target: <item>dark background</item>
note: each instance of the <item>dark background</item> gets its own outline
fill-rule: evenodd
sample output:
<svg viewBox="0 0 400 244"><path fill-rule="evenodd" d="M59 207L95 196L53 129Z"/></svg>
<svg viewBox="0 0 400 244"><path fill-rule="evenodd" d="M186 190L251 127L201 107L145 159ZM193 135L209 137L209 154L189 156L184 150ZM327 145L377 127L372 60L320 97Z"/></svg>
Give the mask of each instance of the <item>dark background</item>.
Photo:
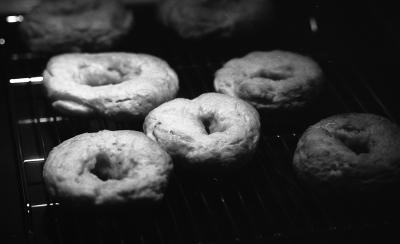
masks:
<svg viewBox="0 0 400 244"><path fill-rule="evenodd" d="M311 52L318 52L322 58L339 60L355 70L368 80L373 90L378 94L389 111L397 117L400 113L399 99L397 89L399 66L400 42L399 20L397 10L390 2L371 0L358 3L351 1L304 1L300 3L292 3L288 1L279 1L280 25L288 28L287 37L279 40L296 50L305 46L312 47ZM6 71L3 63L10 53L5 48L0 46L1 57L0 68L0 115L0 136L2 143L0 150L0 199L1 203L0 214L0 243L18 243L24 240L24 230L21 195L19 191L18 172L15 165L17 160L12 135L12 126L10 122L8 101ZM288 239L271 240L280 243L287 243L303 241L319 243L321 241L335 243L344 241L361 242L369 242L396 243L393 239L399 240L398 234L399 226L382 224L372 229L343 231L293 237ZM25 1L20 11L14 1L0 1L0 9L2 13L0 29L0 38L10 36L10 31L3 22L6 14L22 13L31 7L33 1ZM310 16L316 17L319 28L313 39L311 44L303 45L310 39L303 39L301 34L296 32L296 25L303 26ZM269 38L274 39L276 35Z"/></svg>

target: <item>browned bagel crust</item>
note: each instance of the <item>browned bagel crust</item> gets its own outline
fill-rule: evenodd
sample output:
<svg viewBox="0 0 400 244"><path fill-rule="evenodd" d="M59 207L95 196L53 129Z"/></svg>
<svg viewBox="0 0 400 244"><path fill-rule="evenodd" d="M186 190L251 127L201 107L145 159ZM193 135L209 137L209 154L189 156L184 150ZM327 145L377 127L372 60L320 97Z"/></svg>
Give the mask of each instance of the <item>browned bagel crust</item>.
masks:
<svg viewBox="0 0 400 244"><path fill-rule="evenodd" d="M121 53L112 53L82 54L65 54L56 56L50 59L44 72L43 81L49 97L53 100L53 107L62 112L74 115L90 115L97 114L119 120L144 118L148 112L162 103L174 98L179 88L178 79L176 74L165 61L150 55L143 54Z"/></svg>
<svg viewBox="0 0 400 244"><path fill-rule="evenodd" d="M95 133L87 133L76 136L65 141L53 149L48 156L43 169L43 176L49 193L56 199L78 205L96 205L100 206L122 204L143 200L152 201L158 201L163 197L164 191L172 166L170 156L153 141L140 132L132 131L102 131Z"/></svg>
<svg viewBox="0 0 400 244"><path fill-rule="evenodd" d="M300 177L310 182L323 182L339 188L346 188L352 190L365 190L378 189L383 185L398 182L400 178L400 128L396 125L387 119L373 114L353 113L336 115L325 119L308 128L301 137L297 145L293 160L294 168Z"/></svg>
<svg viewBox="0 0 400 244"><path fill-rule="evenodd" d="M112 47L124 37L133 25L133 14L122 6L118 1L96 0L77 0L59 1L47 0L40 3L29 13L25 17L23 22L21 23L20 30L24 37L23 39L31 50L37 52L55 53L68 52L93 51L106 50Z"/></svg>
<svg viewBox="0 0 400 244"><path fill-rule="evenodd" d="M214 170L219 169L239 168L245 164L250 159L256 148L259 139L260 127L259 116L256 110L250 105L242 100L217 93L207 93L201 95L193 100L178 98L163 104L149 113L145 120L144 127L145 133L151 138L156 141L172 156L183 160L183 166L187 168L206 169Z"/></svg>
<svg viewBox="0 0 400 244"><path fill-rule="evenodd" d="M214 86L217 91L232 96L238 97L247 101L260 110L294 109L304 106L312 100L323 86L323 74L321 69L317 63L308 57L287 51L276 50L267 52L252 52L243 57L230 60L220 69L215 74Z"/></svg>

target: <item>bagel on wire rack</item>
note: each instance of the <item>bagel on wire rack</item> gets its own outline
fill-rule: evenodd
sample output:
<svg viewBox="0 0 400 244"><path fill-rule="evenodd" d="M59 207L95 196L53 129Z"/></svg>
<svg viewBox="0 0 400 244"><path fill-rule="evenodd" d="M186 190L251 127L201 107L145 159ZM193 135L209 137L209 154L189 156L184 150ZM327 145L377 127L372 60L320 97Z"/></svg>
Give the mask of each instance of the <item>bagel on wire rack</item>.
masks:
<svg viewBox="0 0 400 244"><path fill-rule="evenodd" d="M286 110L291 110L303 107L312 101L323 87L324 81L323 72L317 63L311 58L298 54L286 51L277 50L266 52L252 52L241 58L236 58L229 61L220 69L215 74L214 86L216 91L245 100L261 111Z"/></svg>
<svg viewBox="0 0 400 244"><path fill-rule="evenodd" d="M43 175L46 187L53 198L74 205L92 205L99 206L118 205L139 202L156 202L162 199L172 167L171 158L159 145L140 132L132 131L104 131L80 134L63 142L52 150L46 159L43 170Z"/></svg>
<svg viewBox="0 0 400 244"><path fill-rule="evenodd" d="M188 169L192 168L207 171L223 171L231 169L237 169L243 167L251 158L256 149L259 138L260 130L259 114L251 105L240 99L217 93L206 93L192 100L182 98L178 98L163 104L150 112L145 119L144 126L144 132L152 139L156 141L173 157L177 158L182 167Z"/></svg>
<svg viewBox="0 0 400 244"><path fill-rule="evenodd" d="M400 175L400 128L395 124L383 117L374 114L358 113L349 113L331 116L309 127L300 138L293 159L294 168L300 178L307 182L318 185L325 184L329 185L337 189L346 189L352 191L358 191L362 192L383 189L383 187L399 183Z"/></svg>
<svg viewBox="0 0 400 244"><path fill-rule="evenodd" d="M64 54L53 57L48 63L43 75L45 88L54 108L64 113L72 115L98 115L119 120L144 118L150 110L175 97L179 88L178 79L176 74L165 61L151 55L116 52L88 54Z"/></svg>

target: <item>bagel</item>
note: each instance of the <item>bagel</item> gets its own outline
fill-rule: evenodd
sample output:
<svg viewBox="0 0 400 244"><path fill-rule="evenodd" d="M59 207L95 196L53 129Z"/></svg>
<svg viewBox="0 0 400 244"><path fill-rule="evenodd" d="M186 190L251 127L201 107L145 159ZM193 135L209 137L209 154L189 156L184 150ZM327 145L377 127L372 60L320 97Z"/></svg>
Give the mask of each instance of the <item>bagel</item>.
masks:
<svg viewBox="0 0 400 244"><path fill-rule="evenodd" d="M78 205L94 205L98 206L117 205L140 201L155 202L162 199L172 166L170 156L156 143L140 132L132 131L102 131L95 133L87 133L76 136L65 141L53 149L48 156L44 164L43 173L45 184L50 194L55 198L61 201Z"/></svg>
<svg viewBox="0 0 400 244"><path fill-rule="evenodd" d="M327 184L339 189L347 189L351 191L370 191L376 189L382 189L383 186L399 182L400 176L400 128L389 120L383 117L371 114L359 113L349 113L337 115L324 119L308 128L301 137L297 145L293 160L294 168L300 178L308 182L316 184Z"/></svg>
<svg viewBox="0 0 400 244"><path fill-rule="evenodd" d="M240 98L247 101L260 110L267 111L289 109L297 109L305 106L316 96L323 86L324 80L322 71L318 64L310 58L305 56L286 51L276 50L268 52L253 52L248 54L242 58L233 59L229 61L220 69L215 74L214 86L217 92Z"/></svg>
<svg viewBox="0 0 400 244"><path fill-rule="evenodd" d="M195 39L210 37L229 37L251 32L257 30L270 19L273 13L273 5L271 0L193 0L189 1L185 0L164 0L159 2L159 12L160 18L164 24L178 33L182 38Z"/></svg>
<svg viewBox="0 0 400 244"><path fill-rule="evenodd" d="M216 93L206 93L192 100L182 98L178 98L163 104L150 112L145 119L144 126L144 132L152 139L156 141L173 157L180 159L184 168L196 168L200 170L220 170L240 168L250 159L256 148L259 139L260 125L258 112L249 104L239 99Z"/></svg>
<svg viewBox="0 0 400 244"><path fill-rule="evenodd" d="M43 75L43 82L54 108L65 113L75 115L88 115L97 114L116 119L131 119L144 118L148 112L162 103L174 98L179 88L177 75L165 62L158 58L149 55L125 53L100 53L98 54L65 54L52 57L48 63Z"/></svg>
<svg viewBox="0 0 400 244"><path fill-rule="evenodd" d="M127 10L117 1L95 0L60 0L54 1L44 0L39 3L31 12L24 16L24 20L20 26L20 30L28 47L35 52L55 53L66 52L94 51L105 50L110 48L120 41L128 32L133 24L133 14Z"/></svg>

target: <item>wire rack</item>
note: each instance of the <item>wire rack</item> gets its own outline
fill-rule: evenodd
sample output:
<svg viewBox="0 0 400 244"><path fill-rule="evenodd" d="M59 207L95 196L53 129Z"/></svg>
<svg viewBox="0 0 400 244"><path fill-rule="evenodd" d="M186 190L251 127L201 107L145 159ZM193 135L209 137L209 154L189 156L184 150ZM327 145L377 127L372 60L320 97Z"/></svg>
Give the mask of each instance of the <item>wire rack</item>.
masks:
<svg viewBox="0 0 400 244"><path fill-rule="evenodd" d="M336 59L315 45L308 46L301 42L301 51L307 51L319 61L328 79L327 88L315 103L305 110L297 113L269 115L262 115L262 132L261 143L252 162L239 174L209 177L188 175L178 170L173 175L164 199L160 205L148 210L125 209L121 211L101 211L82 209L71 209L51 200L44 187L42 176L43 164L50 150L63 141L81 133L98 131L104 129L114 130L125 129L141 130L141 123L116 122L98 118L85 119L63 116L52 109L41 84L41 74L49 58L28 53L21 49L10 47L10 57L7 63L8 95L18 161L19 175L24 205L26 236L29 243L232 243L261 243L269 240L293 238L310 235L323 235L333 232L338 233L350 230L368 230L379 226L390 225L396 222L395 201L385 202L385 208L379 208L379 204L368 196L346 198L332 191L324 192L313 191L296 178L291 166L292 158L298 138L306 127L330 115L345 112L368 112L383 115L396 122L400 118L390 110L370 85L368 79L351 63ZM211 49L203 43L182 42L159 27L151 33L140 25L141 15L139 10L137 33L142 33L144 37L130 36L119 50L154 54L166 60L177 71L180 81L179 97L193 98L205 92L213 92L213 74L226 61L259 47L260 43L240 46L233 43L218 45ZM315 36L307 29L307 41L313 45ZM286 43L278 47L297 48ZM265 45L267 50L276 44ZM15 38L16 48L20 45Z"/></svg>

